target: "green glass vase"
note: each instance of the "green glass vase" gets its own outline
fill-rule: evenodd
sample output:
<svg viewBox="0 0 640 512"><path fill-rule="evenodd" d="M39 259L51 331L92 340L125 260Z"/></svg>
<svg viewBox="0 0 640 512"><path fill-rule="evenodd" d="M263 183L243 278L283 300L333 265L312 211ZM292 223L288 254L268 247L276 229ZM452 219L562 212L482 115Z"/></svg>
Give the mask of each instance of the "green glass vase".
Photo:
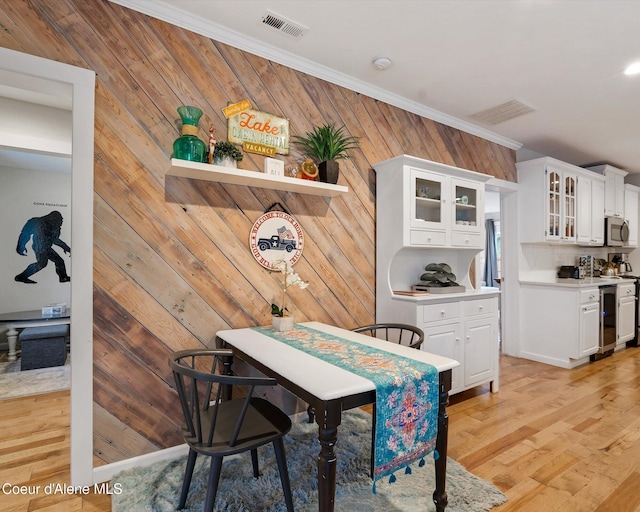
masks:
<svg viewBox="0 0 640 512"><path fill-rule="evenodd" d="M192 106L180 106L177 110L181 118L182 124L181 136L173 143L173 152L175 158L191 161L202 162L206 162L206 146L204 142L198 138L198 123L203 113L199 108Z"/></svg>

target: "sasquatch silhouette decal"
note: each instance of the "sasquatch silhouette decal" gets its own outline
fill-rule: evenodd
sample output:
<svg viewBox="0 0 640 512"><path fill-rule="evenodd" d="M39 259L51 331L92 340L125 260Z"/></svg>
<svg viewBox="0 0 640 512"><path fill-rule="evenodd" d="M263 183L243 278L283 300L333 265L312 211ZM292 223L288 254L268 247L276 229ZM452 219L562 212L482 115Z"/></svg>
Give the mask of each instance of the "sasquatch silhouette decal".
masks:
<svg viewBox="0 0 640 512"><path fill-rule="evenodd" d="M36 261L32 263L21 273L15 276L15 280L23 283L34 284L37 283L29 278L47 266L49 260L53 262L60 282L66 282L70 281L63 258L53 249L54 245L62 248L64 252L70 254L71 249L64 241L60 240L61 227L64 219L59 211L53 211L42 217L35 217L28 220L23 227L18 240L16 251L23 256L27 256L28 252L26 246L28 242L32 239L32 249L35 254Z"/></svg>

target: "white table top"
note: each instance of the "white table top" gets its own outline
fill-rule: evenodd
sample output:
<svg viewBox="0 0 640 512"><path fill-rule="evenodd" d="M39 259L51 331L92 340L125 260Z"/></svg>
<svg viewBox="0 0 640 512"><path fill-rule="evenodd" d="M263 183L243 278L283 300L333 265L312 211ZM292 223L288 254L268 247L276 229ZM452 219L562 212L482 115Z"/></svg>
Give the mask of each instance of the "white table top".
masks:
<svg viewBox="0 0 640 512"><path fill-rule="evenodd" d="M373 382L357 375L249 328L220 331L217 336L239 350L322 400L331 400L376 389ZM460 366L458 361L375 338L318 322L306 322L301 325L380 349L430 364L441 372Z"/></svg>

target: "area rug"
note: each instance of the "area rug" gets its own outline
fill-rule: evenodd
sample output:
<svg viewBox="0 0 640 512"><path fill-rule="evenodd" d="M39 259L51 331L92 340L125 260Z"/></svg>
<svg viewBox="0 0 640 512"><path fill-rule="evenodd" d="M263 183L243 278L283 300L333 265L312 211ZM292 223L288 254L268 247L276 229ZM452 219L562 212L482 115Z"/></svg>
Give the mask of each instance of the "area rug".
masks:
<svg viewBox="0 0 640 512"><path fill-rule="evenodd" d="M20 360L0 363L0 400L5 399L70 389L70 362L68 357L66 364L62 366L30 370L20 371Z"/></svg>
<svg viewBox="0 0 640 512"><path fill-rule="evenodd" d="M378 481L375 494L372 493L372 483L369 473L371 437L371 415L358 409L344 413L336 447L338 463L335 511L416 512L436 511L431 497L435 488L433 458L429 457L426 466L413 465L411 474L398 473L396 482ZM254 479L249 454L224 461L217 498L214 510L228 512L276 512L285 511L281 485L272 447L268 445L259 449L261 477ZM186 457L171 461L158 463L146 468L137 468L121 472L113 478L112 485L123 492L112 495L112 512L175 512L183 477ZM314 512L318 510L317 500L316 461L319 450L317 424L296 424L285 438L285 446L296 512ZM447 492L449 501L447 512L484 512L507 500L506 496L491 484L470 473L450 457L447 463ZM185 511L202 511L209 468L208 460L200 456L195 470Z"/></svg>

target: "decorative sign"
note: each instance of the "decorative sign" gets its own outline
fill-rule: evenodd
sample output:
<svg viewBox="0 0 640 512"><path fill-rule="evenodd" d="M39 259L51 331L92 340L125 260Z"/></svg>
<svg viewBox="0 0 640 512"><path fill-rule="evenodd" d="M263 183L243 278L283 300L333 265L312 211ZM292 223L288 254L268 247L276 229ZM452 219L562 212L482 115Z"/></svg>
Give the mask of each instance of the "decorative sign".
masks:
<svg viewBox="0 0 640 512"><path fill-rule="evenodd" d="M271 146L267 146L262 144L258 144L250 142L245 141L243 144L243 149L244 151L258 154L263 155L268 157L272 157L276 155L276 148Z"/></svg>
<svg viewBox="0 0 640 512"><path fill-rule="evenodd" d="M284 161L272 158L265 158L264 163L264 172L270 175L282 177L284 176Z"/></svg>
<svg viewBox="0 0 640 512"><path fill-rule="evenodd" d="M223 109L223 113L227 119L243 111L251 108L251 104L247 99L242 101L231 105L229 105Z"/></svg>
<svg viewBox="0 0 640 512"><path fill-rule="evenodd" d="M250 232L249 246L254 257L263 267L272 270L277 270L271 263L276 260L285 259L292 267L302 255L304 239L301 227L291 215L281 211L269 211L256 220Z"/></svg>
<svg viewBox="0 0 640 512"><path fill-rule="evenodd" d="M288 119L277 117L271 114L251 109L247 109L238 112L228 118L228 140L233 143L242 144L245 151L260 154L266 156L272 156L276 153L285 155L289 155L289 142L290 136ZM242 105L241 102L235 105Z"/></svg>

